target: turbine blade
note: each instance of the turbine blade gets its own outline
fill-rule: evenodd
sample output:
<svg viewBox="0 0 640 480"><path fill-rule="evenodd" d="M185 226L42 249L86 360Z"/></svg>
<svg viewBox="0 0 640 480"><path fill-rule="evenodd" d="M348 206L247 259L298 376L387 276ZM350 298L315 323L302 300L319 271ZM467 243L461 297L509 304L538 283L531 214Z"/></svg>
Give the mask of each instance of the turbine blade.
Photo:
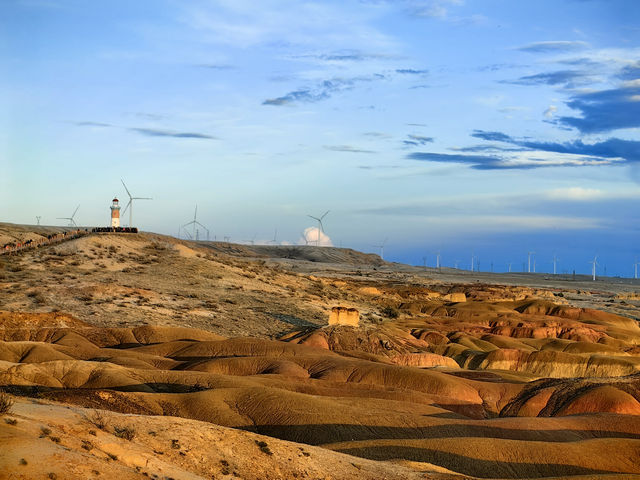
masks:
<svg viewBox="0 0 640 480"><path fill-rule="evenodd" d="M129 201L122 212L122 215L124 215L124 214L130 206L132 201L132 199L129 200Z"/></svg>
<svg viewBox="0 0 640 480"><path fill-rule="evenodd" d="M320 219L316 217L310 215L306 215L309 217L317 221L320 221Z"/></svg>
<svg viewBox="0 0 640 480"><path fill-rule="evenodd" d="M323 219L330 211L331 210L327 210L320 218L321 219Z"/></svg>
<svg viewBox="0 0 640 480"><path fill-rule="evenodd" d="M75 209L73 214L72 214L71 218L75 218L74 217L78 210L80 206L79 204L76 209Z"/></svg>
<svg viewBox="0 0 640 480"><path fill-rule="evenodd" d="M130 197L133 199L137 199L152 200L152 198L148 197Z"/></svg>
<svg viewBox="0 0 640 480"><path fill-rule="evenodd" d="M122 178L121 181L129 197L131 198L131 195Z"/></svg>

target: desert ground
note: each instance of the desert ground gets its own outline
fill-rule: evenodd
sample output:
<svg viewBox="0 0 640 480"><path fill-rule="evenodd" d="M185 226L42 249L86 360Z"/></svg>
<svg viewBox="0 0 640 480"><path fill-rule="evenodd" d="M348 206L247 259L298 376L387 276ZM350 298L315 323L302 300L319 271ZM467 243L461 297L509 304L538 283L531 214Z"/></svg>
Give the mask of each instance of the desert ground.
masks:
<svg viewBox="0 0 640 480"><path fill-rule="evenodd" d="M96 234L0 257L0 478L313 479L512 479L640 479L640 282L628 279L598 279L570 275L470 273L448 268L438 270L385 262L375 255L340 248L303 246L256 246L217 242L192 242L152 233ZM65 229L0 224L0 244L39 238Z"/></svg>

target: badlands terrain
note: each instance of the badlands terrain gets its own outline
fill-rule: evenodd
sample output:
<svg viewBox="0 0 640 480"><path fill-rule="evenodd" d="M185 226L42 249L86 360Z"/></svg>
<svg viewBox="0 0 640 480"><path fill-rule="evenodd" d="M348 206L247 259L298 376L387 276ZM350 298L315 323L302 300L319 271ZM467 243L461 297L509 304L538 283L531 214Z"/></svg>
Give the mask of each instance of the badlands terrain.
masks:
<svg viewBox="0 0 640 480"><path fill-rule="evenodd" d="M640 477L640 283L618 279L593 282L584 277L477 273L419 268L384 262L378 256L345 249L304 246L252 246L210 242L189 242L154 234L94 234L0 258L0 478L311 479L411 479L512 478L621 479ZM39 238L64 229L0 224L0 244Z"/></svg>

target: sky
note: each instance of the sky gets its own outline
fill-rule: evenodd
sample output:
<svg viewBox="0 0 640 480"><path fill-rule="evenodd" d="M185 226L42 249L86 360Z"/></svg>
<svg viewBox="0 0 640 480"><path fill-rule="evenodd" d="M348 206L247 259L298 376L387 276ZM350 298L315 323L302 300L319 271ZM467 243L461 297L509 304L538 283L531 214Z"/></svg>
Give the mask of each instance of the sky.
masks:
<svg viewBox="0 0 640 480"><path fill-rule="evenodd" d="M593 257L598 256L597 274L633 276L636 258L640 260L640 4L634 0L355 0L349 1L135 0L2 0L0 8L0 221L27 224L63 225L79 204L74 221L83 226L108 226L112 197L128 202L122 178L133 196L153 198L134 201L133 224L145 231L187 236L181 225L191 221L197 204L197 220L209 230L211 239L261 243L315 244L318 217L327 211L321 243L378 253L384 243L384 259L433 267L439 251L442 265L469 269L474 256L474 268L521 271L531 251L538 272L551 272L553 255L558 256L557 272L589 273Z"/></svg>

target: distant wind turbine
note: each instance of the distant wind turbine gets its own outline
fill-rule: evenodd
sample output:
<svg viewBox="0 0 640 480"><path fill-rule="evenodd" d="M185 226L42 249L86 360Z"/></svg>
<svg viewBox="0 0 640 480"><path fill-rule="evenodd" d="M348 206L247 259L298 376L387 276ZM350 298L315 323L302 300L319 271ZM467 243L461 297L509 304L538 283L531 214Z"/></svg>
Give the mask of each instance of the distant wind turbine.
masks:
<svg viewBox="0 0 640 480"><path fill-rule="evenodd" d="M556 275L557 273L557 262L559 259L554 253L553 262L553 274Z"/></svg>
<svg viewBox="0 0 640 480"><path fill-rule="evenodd" d="M435 251L436 257L436 267L439 271L440 269L440 257L441 253L442 252L438 251L436 253Z"/></svg>
<svg viewBox="0 0 640 480"><path fill-rule="evenodd" d="M637 279L638 277L638 265L640 265L640 262L637 261L637 257L634 263L634 279Z"/></svg>
<svg viewBox="0 0 640 480"><path fill-rule="evenodd" d="M512 269L512 262L509 262L508 265L508 272L511 273Z"/></svg>
<svg viewBox="0 0 640 480"><path fill-rule="evenodd" d="M152 198L146 197L133 197L130 193L127 187L122 179L121 180L121 181L129 197L129 201L125 207L125 208L122 213L124 214L128 208L129 210L129 225L130 229L133 226L132 221L132 216L133 200L152 200Z"/></svg>
<svg viewBox="0 0 640 480"><path fill-rule="evenodd" d="M384 246L385 246L388 239L389 238L385 238L381 245L372 245L380 249L380 257L383 261L384 257Z"/></svg>
<svg viewBox="0 0 640 480"><path fill-rule="evenodd" d="M319 246L320 236L321 232L324 233L324 230L322 220L330 211L328 209L323 215L318 218L311 215L307 215L311 218L317 221L318 223L318 233L316 242L316 246Z"/></svg>
<svg viewBox="0 0 640 480"><path fill-rule="evenodd" d="M186 233L188 233L185 227L192 225L193 235L189 235L193 239L198 240L198 233L196 229L197 225L203 228L206 232L206 238L208 242L210 233L209 229L199 222L197 220L197 204L195 207L194 216L192 221L187 223L182 226Z"/></svg>
<svg viewBox="0 0 640 480"><path fill-rule="evenodd" d="M41 216L36 216L37 222L38 227L40 224Z"/></svg>
<svg viewBox="0 0 640 480"><path fill-rule="evenodd" d="M277 227L275 230L273 239L268 242L268 243L277 244Z"/></svg>
<svg viewBox="0 0 640 480"><path fill-rule="evenodd" d="M527 253L528 257L528 273L531 273L531 256L536 254L534 253L536 252L531 251Z"/></svg>
<svg viewBox="0 0 640 480"><path fill-rule="evenodd" d="M78 205L71 216L72 217L57 217L57 219L62 219L69 220L69 225L67 226L76 226L77 228L77 225L74 219L75 215L76 214L78 210L80 205Z"/></svg>
<svg viewBox="0 0 640 480"><path fill-rule="evenodd" d="M594 282L596 279L596 266L598 265L597 260L598 257L596 255L593 260L587 263L593 264L592 265L592 278Z"/></svg>

